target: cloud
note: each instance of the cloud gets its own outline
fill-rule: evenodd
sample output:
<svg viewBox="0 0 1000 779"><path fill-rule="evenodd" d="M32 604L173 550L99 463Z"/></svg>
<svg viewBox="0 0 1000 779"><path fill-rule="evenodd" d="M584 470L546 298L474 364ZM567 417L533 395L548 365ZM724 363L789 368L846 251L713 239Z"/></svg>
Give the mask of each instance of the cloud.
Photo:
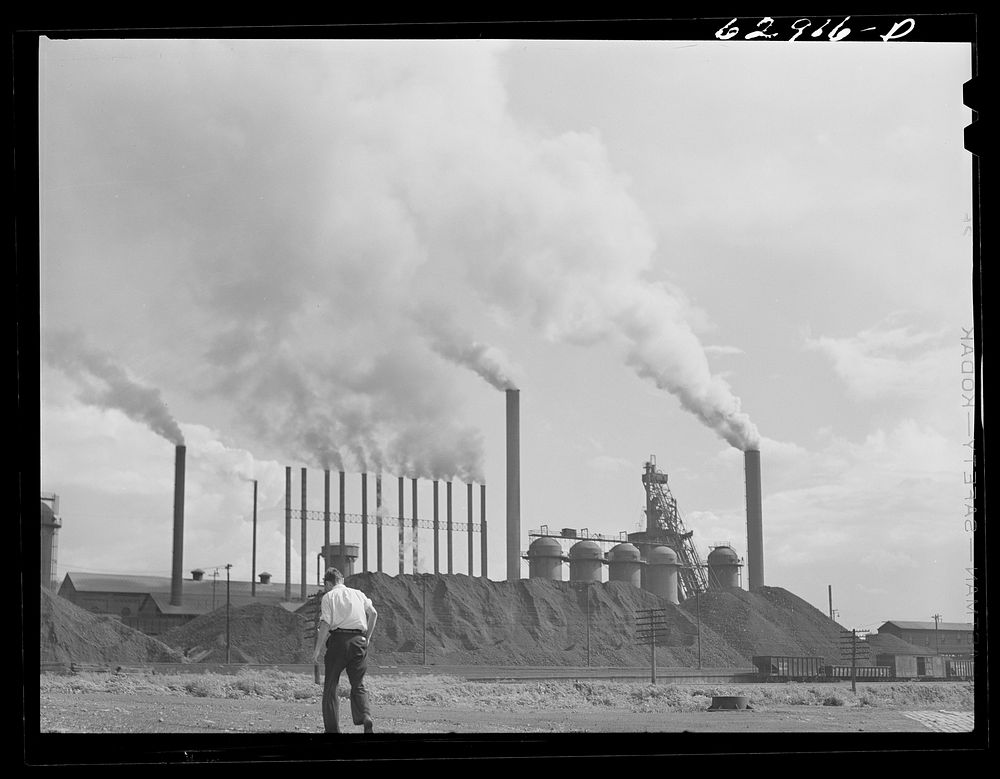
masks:
<svg viewBox="0 0 1000 779"><path fill-rule="evenodd" d="M942 375L948 371L954 362L955 349L942 345L944 334L940 331L922 331L910 324L899 324L900 315L891 315L871 328L861 331L857 335L843 338L806 336L804 342L805 348L820 352L830 360L837 375L844 383L850 395L857 400L866 400L893 397L925 397L939 388Z"/></svg>
<svg viewBox="0 0 1000 779"><path fill-rule="evenodd" d="M740 349L739 347L722 345L708 345L704 347L706 353L713 355L730 355L743 354L744 350Z"/></svg>

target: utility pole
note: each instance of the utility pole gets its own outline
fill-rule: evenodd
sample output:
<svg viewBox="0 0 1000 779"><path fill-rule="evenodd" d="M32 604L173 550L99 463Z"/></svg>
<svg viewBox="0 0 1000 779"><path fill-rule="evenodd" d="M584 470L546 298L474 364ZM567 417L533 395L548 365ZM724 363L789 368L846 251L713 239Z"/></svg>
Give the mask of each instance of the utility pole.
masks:
<svg viewBox="0 0 1000 779"><path fill-rule="evenodd" d="M586 606L586 625L587 659L587 667L589 668L591 664L591 651L590 628L590 599L589 595L590 591L590 584L585 582Z"/></svg>
<svg viewBox="0 0 1000 779"><path fill-rule="evenodd" d="M938 630L939 620L941 619L941 615L936 613L933 617L935 624L935 652L939 654L939 649Z"/></svg>
<svg viewBox="0 0 1000 779"><path fill-rule="evenodd" d="M230 570L232 566L231 564L226 564L225 568L227 572L227 583L226 618L226 663L230 664Z"/></svg>
<svg viewBox="0 0 1000 779"><path fill-rule="evenodd" d="M828 585L829 612L830 619L833 620L834 618L834 610L832 604L832 585Z"/></svg>
<svg viewBox="0 0 1000 779"><path fill-rule="evenodd" d="M212 610L214 611L216 607L216 588L218 573L219 573L217 567L213 572L212 604Z"/></svg>
<svg viewBox="0 0 1000 779"><path fill-rule="evenodd" d="M697 642L698 650L698 668L702 669L701 635L700 602L699 590L695 587L697 620L698 628Z"/></svg>
<svg viewBox="0 0 1000 779"><path fill-rule="evenodd" d="M668 631L667 616L665 609L642 609L636 611L636 637L640 640L649 639L651 658L651 684L656 684L655 648L656 639L666 636Z"/></svg>
<svg viewBox="0 0 1000 779"><path fill-rule="evenodd" d="M422 584L422 656L423 654L422 663L425 667L427 663L426 656L426 619L427 615L426 602L426 576L421 576Z"/></svg>
<svg viewBox="0 0 1000 779"><path fill-rule="evenodd" d="M852 693L856 693L856 666L857 644L857 633L856 629L852 629Z"/></svg>

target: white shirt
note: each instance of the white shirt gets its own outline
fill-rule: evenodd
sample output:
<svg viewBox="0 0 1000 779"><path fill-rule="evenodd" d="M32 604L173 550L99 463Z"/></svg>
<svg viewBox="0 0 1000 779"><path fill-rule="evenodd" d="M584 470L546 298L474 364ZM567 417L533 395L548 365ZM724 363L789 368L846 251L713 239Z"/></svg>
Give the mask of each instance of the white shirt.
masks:
<svg viewBox="0 0 1000 779"><path fill-rule="evenodd" d="M327 623L333 629L356 629L367 631L367 618L366 609L373 609L372 602L362 591L347 587L342 583L335 586L323 596L321 603L321 620Z"/></svg>

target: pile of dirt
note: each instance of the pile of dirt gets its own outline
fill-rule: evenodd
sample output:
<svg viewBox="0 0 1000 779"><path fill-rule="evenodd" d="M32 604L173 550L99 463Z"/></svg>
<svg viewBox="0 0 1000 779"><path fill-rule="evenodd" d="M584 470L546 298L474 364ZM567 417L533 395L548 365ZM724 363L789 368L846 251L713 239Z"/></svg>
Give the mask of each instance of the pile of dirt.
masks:
<svg viewBox="0 0 1000 779"><path fill-rule="evenodd" d="M273 604L255 603L230 609L228 619L229 627L230 661L235 663L274 664L311 662L313 643L311 623L300 615ZM188 661L214 663L226 662L227 614L224 606L172 629L160 637L164 643L181 651Z"/></svg>
<svg viewBox="0 0 1000 779"><path fill-rule="evenodd" d="M349 578L347 584L368 593L379 612L378 628L373 639L374 659L381 664L402 664L422 661L426 598L426 652L429 663L450 664L586 665L589 651L590 665L635 666L649 663L649 645L637 639L636 618L641 609L663 609L666 633L655 649L658 666L693 667L699 659L698 619L700 606L700 658L703 667L750 667L752 655L770 654L824 657L825 662L840 663L839 642L842 629L822 612L786 590L770 587L753 594L738 590L714 591L676 607L645 591L617 581L586 586L578 583L530 579L513 582L493 582L461 575L390 575L364 572Z"/></svg>
<svg viewBox="0 0 1000 779"><path fill-rule="evenodd" d="M724 644L749 661L753 655L796 656L822 657L827 664L841 664L843 660L840 647L843 628L818 609L785 589L774 587L764 587L752 593L739 589L714 590L684 602L680 609L694 616L700 607L701 623L716 632Z"/></svg>
<svg viewBox="0 0 1000 779"><path fill-rule="evenodd" d="M653 594L621 582L584 584L536 579L497 582L462 575L425 574L393 576L368 572L348 577L347 584L368 594L379 613L370 659L378 665L428 664L574 666L634 666L644 666L650 662L650 646L637 635L637 618L643 609L660 609L664 633L656 644L656 662L659 667L695 667L700 659L702 667L750 667L753 655L787 655L821 657L828 663L841 664L840 647L842 628L817 609L783 588L767 587L752 593L737 589L712 591L674 607ZM309 604L295 614L277 605L258 603L229 609L230 661L260 664L311 663L314 631ZM145 641L192 662L226 662L226 611L223 607L163 634L161 643L137 634ZM121 662L155 658L127 656L110 648L101 658ZM135 633L117 623L102 622L86 612L79 613L108 630Z"/></svg>
<svg viewBox="0 0 1000 779"><path fill-rule="evenodd" d="M40 608L40 660L44 663L97 663L106 664L162 662L182 662L181 654L165 644L110 617L96 616L43 587L42 586Z"/></svg>

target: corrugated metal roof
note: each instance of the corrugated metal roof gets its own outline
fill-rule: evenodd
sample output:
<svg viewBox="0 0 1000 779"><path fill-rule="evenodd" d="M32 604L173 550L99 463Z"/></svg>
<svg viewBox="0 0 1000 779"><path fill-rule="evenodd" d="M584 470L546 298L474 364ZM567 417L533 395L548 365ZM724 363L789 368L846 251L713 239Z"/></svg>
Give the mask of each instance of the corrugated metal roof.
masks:
<svg viewBox="0 0 1000 779"><path fill-rule="evenodd" d="M907 630L928 630L932 631L936 628L933 621L927 622L891 620L884 623L879 629L880 630L887 625L892 625L900 629ZM973 627L972 623L961 623L939 622L937 626L937 630L962 631L972 631Z"/></svg>

